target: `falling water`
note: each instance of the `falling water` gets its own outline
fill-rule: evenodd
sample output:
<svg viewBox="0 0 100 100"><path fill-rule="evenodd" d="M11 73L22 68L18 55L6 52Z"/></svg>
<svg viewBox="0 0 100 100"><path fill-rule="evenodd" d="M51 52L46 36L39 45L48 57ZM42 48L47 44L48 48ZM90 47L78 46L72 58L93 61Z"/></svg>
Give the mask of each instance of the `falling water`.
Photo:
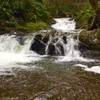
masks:
<svg viewBox="0 0 100 100"><path fill-rule="evenodd" d="M56 24L52 25L53 28L59 32L59 31L62 32L70 32L74 30L75 30L76 25L76 21L75 23L74 19L68 18L58 18L53 20L57 21L56 22Z"/></svg>
<svg viewBox="0 0 100 100"><path fill-rule="evenodd" d="M28 35L28 38L22 37L20 39L20 35L19 37L15 35L11 35L5 34L7 35L1 35L0 38L0 74L4 73L6 70L9 71L13 70L11 69L15 67L26 68L26 66L22 64L28 63L39 60L39 57L37 58L38 55L36 53L29 50L32 40L33 40L31 36L30 38ZM21 63L22 65L19 64Z"/></svg>
<svg viewBox="0 0 100 100"><path fill-rule="evenodd" d="M55 49L59 55L56 56L58 57L47 57L42 60L41 61L41 56L30 50L30 48L32 44L35 40L35 36L29 35L25 36L7 35L9 34L0 35L0 100L75 100L98 100L100 97L100 74L100 62L89 62L94 60L92 60L84 58L78 48L79 41L78 37L81 30L75 29L76 25L75 21L68 18L62 18L58 19L54 19L57 23L51 26L57 31L57 34L53 37L51 34L48 41L45 45L46 46L45 50L45 54L48 54L48 47L51 42L54 45ZM64 54L63 56L61 51L62 49L63 48L59 48L59 45L63 47ZM99 74L89 73L90 72L94 72ZM55 59L57 59L57 63L55 63ZM34 61L38 61L40 62L34 63ZM38 42L41 43L42 39ZM39 46L39 50L42 49ZM88 72L84 72L86 71L90 71ZM62 37L64 36L65 38Z"/></svg>
<svg viewBox="0 0 100 100"><path fill-rule="evenodd" d="M0 35L0 75L2 71L10 70L15 67L26 68L28 67L24 65L28 63L33 63L35 61L40 60L40 55L36 54L35 52L30 50L30 47L32 43L34 40L32 35L28 36L20 36L4 34L5 35ZM56 22L56 24L53 24L51 27L55 29L57 31L58 35L55 36L55 37L50 36L50 37L45 49L45 53L47 56L48 52L48 46L52 41L55 38L59 39L54 43L56 50L56 52L61 56L58 56L58 62L79 61L86 62L95 61L93 60L84 58L78 48L79 41L78 36L79 38L79 33L83 30L77 29L76 28L76 23L74 19L66 18L57 18L59 19L54 19ZM63 45L64 56L62 56L62 52L60 47L60 49L56 46L60 44L62 47ZM66 43L64 43L64 40L63 40L61 35L60 35L58 34L63 34L66 38Z"/></svg>
<svg viewBox="0 0 100 100"><path fill-rule="evenodd" d="M76 29L76 23L74 19L68 18L57 18L59 19L54 19L56 22L56 24L52 25L52 29L53 27L58 33L63 32L61 33L65 33L65 35L67 39L66 38L67 44L66 45L62 45L64 46L65 56L64 57L60 57L58 61L84 61L88 62L89 61L94 61L92 60L91 60L83 58L78 48L79 42L79 35L82 30L80 29Z"/></svg>

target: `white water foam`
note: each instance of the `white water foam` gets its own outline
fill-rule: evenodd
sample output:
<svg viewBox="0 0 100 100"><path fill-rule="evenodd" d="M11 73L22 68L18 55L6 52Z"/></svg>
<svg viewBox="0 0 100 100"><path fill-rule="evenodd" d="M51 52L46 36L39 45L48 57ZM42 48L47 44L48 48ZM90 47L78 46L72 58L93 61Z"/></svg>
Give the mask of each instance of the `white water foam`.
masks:
<svg viewBox="0 0 100 100"><path fill-rule="evenodd" d="M56 22L56 24L53 24L51 27L58 31L65 32L70 32L70 31L75 29L76 25L76 23L73 18L73 20L70 20L70 18L57 18L53 20L57 21Z"/></svg>
<svg viewBox="0 0 100 100"><path fill-rule="evenodd" d="M23 45L20 44L16 38L16 36L14 35L1 35L0 38L0 74L4 73L3 74L5 73L3 72L10 71L11 73L11 69L15 67L25 68L26 70L26 67L29 68L23 64L29 63L40 60L40 59L39 55L34 52L33 52L29 50L32 40L32 38L28 37L25 41Z"/></svg>
<svg viewBox="0 0 100 100"><path fill-rule="evenodd" d="M78 49L79 40L77 38L76 40L74 39L73 34L70 34L67 39L67 43L64 48L65 50L65 56L63 57L59 57L59 61L61 62L70 61L81 61L86 62L95 61L93 60L84 58L83 56L82 58L80 51ZM76 47L76 48L75 49L75 47Z"/></svg>
<svg viewBox="0 0 100 100"><path fill-rule="evenodd" d="M57 61L60 62L64 62L69 61L67 62L72 61L80 61L87 62L94 61L94 60L83 58L85 57L82 57L80 52L78 48L79 41L78 36L79 38L79 33L83 30L79 30L77 29L76 31L76 24L75 20L72 19L72 20L69 18L58 18L53 20L57 21L56 22L56 24L53 24L52 27L53 28L58 32L62 32L66 34L66 31L68 33L67 40L66 39L67 43L68 44L64 45L65 56L61 57L59 57ZM77 37L75 40L75 35Z"/></svg>
<svg viewBox="0 0 100 100"><path fill-rule="evenodd" d="M100 74L100 66L93 66L89 67L86 65L80 64L76 64L73 66L81 67L86 71L90 72L94 72L95 73Z"/></svg>
<svg viewBox="0 0 100 100"><path fill-rule="evenodd" d="M91 72L97 73L100 74L100 66L92 66L91 68L87 68L84 70Z"/></svg>

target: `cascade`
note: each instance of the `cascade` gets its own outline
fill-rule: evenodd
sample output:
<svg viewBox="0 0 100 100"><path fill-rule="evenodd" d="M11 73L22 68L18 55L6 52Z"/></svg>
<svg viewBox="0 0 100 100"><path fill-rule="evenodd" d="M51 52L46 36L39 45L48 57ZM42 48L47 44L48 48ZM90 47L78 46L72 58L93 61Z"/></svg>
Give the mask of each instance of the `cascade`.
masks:
<svg viewBox="0 0 100 100"><path fill-rule="evenodd" d="M11 72L12 71L11 69L15 67L15 68L18 67L23 68L27 68L27 66L25 66L25 64L30 63L34 63L34 61L37 61L41 59L41 57L45 57L42 55L46 55L57 56L57 60L58 62L75 61L83 61L87 62L94 61L94 60L84 58L78 48L79 42L79 38L78 40L79 35L82 30L80 29L76 29L76 23L73 19L67 18L56 18L58 19L53 19L57 22L51 26L54 29L52 30L42 30L37 32L32 35L23 36L19 36L15 34L13 35L8 34L0 35L0 74L2 74L2 72L8 71L8 68ZM44 36L41 35L43 34ZM40 56L41 55L43 56Z"/></svg>
<svg viewBox="0 0 100 100"><path fill-rule="evenodd" d="M65 56L61 57L59 57L59 61L91 61L87 59L86 59L81 56L81 53L78 48L79 42L79 35L82 30L80 29L76 29L76 23L74 19L68 18L58 18L53 20L57 21L56 22L56 24L53 24L51 27L57 31L59 33L63 33L66 38L65 39L66 43L63 43L64 51Z"/></svg>
<svg viewBox="0 0 100 100"><path fill-rule="evenodd" d="M3 34L5 35L0 35L0 66L4 66L7 67L7 65L19 63L27 63L38 59L37 58L36 56L39 56L34 52L33 52L29 49L32 41L33 40L32 37L28 36L29 37L22 37L14 35L13 35ZM34 58L35 56L35 60Z"/></svg>

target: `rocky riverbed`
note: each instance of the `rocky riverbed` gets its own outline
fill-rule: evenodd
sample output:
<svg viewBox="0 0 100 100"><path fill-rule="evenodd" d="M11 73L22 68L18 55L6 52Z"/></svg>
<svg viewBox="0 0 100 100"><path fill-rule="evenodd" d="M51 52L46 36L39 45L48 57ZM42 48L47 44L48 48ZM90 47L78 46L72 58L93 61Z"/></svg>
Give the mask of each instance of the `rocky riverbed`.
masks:
<svg viewBox="0 0 100 100"><path fill-rule="evenodd" d="M84 71L82 67L79 67L79 65L80 63L84 65L83 66L87 65L88 66L100 65L100 62L90 62L90 63L74 62L56 63L54 62L55 58L47 58L47 57L41 61L36 62L34 63L30 63L26 64L27 68L25 69L17 68L13 68L12 71L14 73L4 75L0 75L0 100L42 100L40 99L45 100L74 100L72 99L79 100L99 100L100 98L100 74L97 74L93 72L90 72ZM79 64L78 65L74 65L77 64ZM23 66L25 66L24 64ZM33 67L34 66L36 67Z"/></svg>

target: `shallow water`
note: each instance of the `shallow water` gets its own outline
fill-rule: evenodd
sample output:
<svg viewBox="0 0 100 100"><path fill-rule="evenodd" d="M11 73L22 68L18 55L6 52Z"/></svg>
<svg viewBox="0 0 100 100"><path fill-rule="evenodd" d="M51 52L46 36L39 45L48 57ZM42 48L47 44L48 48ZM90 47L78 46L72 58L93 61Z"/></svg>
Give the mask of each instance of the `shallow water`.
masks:
<svg viewBox="0 0 100 100"><path fill-rule="evenodd" d="M12 69L12 74L0 75L0 100L99 100L100 98L100 74L98 74L93 72L89 72L85 71L82 67L73 66L80 63L84 65L91 66L93 66L100 65L100 62L74 62L70 62L56 63L54 62L55 58L47 57L45 58L44 58L40 61L38 61L34 63L31 62L31 63L24 64L23 66L27 66L27 68L26 69L18 67ZM20 67L20 64L19 65Z"/></svg>
<svg viewBox="0 0 100 100"><path fill-rule="evenodd" d="M81 52L77 49L74 48L79 46L78 45L79 42L77 37L77 42L74 38L72 34L68 38L68 45L65 45L65 56L55 57L51 57L45 56L47 55L41 56L39 55L34 52L30 51L30 47L34 36L20 37L15 35L11 35L11 36L7 34L8 35L1 35L0 38L0 100L100 100L100 55L98 56L97 57L98 53L92 52L94 53L86 52L81 54ZM59 29L63 32L73 32L77 33L75 29L75 20L69 21L66 19L57 19L55 20L59 23L52 26L59 31ZM59 38L60 42L61 42L60 36ZM86 58L89 57L90 59Z"/></svg>

